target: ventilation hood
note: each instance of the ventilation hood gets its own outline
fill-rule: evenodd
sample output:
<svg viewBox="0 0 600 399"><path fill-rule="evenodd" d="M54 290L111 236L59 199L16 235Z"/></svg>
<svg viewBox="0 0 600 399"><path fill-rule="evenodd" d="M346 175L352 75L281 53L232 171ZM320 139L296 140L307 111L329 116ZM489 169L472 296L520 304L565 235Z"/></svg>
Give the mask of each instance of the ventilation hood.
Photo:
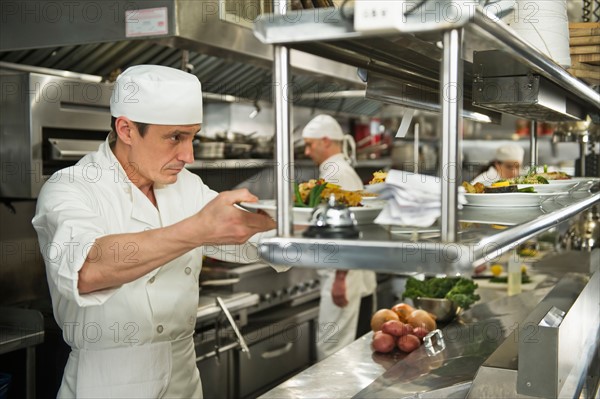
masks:
<svg viewBox="0 0 600 399"><path fill-rule="evenodd" d="M250 28L252 21L241 17L227 18L244 23L248 26L224 21L222 8L262 3L264 0L224 0L211 2L199 0L105 1L52 2L42 1L19 2L0 0L2 11L0 29L0 68L14 69L20 65L32 67L31 71L47 74L53 70L96 76L108 81L116 70L139 64L155 64L187 69L201 80L207 101L261 101L272 102L273 85L272 66L272 46L258 41ZM356 67L297 50L291 50L292 78L295 105L350 115L377 115L387 104L355 94L365 90L366 85L358 78ZM337 94L352 92L351 96Z"/></svg>
<svg viewBox="0 0 600 399"><path fill-rule="evenodd" d="M262 1L192 1L188 0L114 1L109 2L84 0L76 2L62 2L32 1L20 2L1 0L2 20L0 27L0 52L46 49L51 53L64 48L73 50L74 46L103 43L109 43L113 46L103 46L102 51L107 58L125 48L129 41L143 41L214 57L270 69L272 65L272 47L262 43L254 37L251 28L252 21L246 15L261 5ZM295 50L291 57L293 73L323 76L353 88L365 88L356 74L356 68ZM226 20L239 21L238 25ZM231 11L239 14L232 16Z"/></svg>

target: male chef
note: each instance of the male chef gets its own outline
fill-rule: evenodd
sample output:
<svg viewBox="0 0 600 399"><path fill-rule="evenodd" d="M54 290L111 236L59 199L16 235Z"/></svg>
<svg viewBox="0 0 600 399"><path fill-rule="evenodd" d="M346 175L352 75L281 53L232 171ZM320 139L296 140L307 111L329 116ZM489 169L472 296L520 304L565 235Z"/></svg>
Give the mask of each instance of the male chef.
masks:
<svg viewBox="0 0 600 399"><path fill-rule="evenodd" d="M321 294L318 320L319 324L319 334L317 344L317 356L319 360L323 359L351 343L357 338L370 331L369 322L374 307L373 296L376 286L376 276L373 271L363 270L337 270L329 269L319 271L321 278ZM302 134L305 146L305 155L309 156L319 167L319 177L331 183L339 185L344 190L354 191L363 189L363 183L350 163L354 143L352 137L344 134L340 125L332 116L322 114L315 117L304 128ZM359 313L363 322L359 326Z"/></svg>
<svg viewBox="0 0 600 399"><path fill-rule="evenodd" d="M256 249L250 244L236 246L236 252L219 245L245 243L258 233L275 228L274 222L267 216L246 212L233 206L237 202L258 200L246 190L217 193L208 188L199 177L183 167L193 161L192 139L202 126L202 87L196 76L166 66L139 65L128 69L117 78L111 99L111 132L97 151L84 157L74 166L58 172L43 186L33 221L44 257L55 319L63 330L63 337L71 349L58 397L97 398L159 397L202 398L202 388L196 363L193 340L199 294L198 281L203 255L210 250L210 255L233 261L256 261Z"/></svg>

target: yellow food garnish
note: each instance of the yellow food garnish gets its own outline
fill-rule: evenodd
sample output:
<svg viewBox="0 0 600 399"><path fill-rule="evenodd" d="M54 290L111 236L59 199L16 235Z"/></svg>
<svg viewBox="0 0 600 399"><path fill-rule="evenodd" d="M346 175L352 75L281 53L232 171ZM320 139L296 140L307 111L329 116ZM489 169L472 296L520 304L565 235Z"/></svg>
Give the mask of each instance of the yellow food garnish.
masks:
<svg viewBox="0 0 600 399"><path fill-rule="evenodd" d="M385 181L387 177L387 172L382 171L384 170L378 170L380 171L373 172L373 176L371 180L369 182L370 186L372 184L382 183L385 182Z"/></svg>
<svg viewBox="0 0 600 399"><path fill-rule="evenodd" d="M498 181L491 184L491 187L505 187L510 185L511 184L507 181Z"/></svg>
<svg viewBox="0 0 600 399"><path fill-rule="evenodd" d="M526 265L522 265L521 268L521 272L522 274L526 274L527 273L527 269Z"/></svg>
<svg viewBox="0 0 600 399"><path fill-rule="evenodd" d="M497 277L501 275L504 270L503 266L498 264L497 264L490 266L490 270L493 276Z"/></svg>

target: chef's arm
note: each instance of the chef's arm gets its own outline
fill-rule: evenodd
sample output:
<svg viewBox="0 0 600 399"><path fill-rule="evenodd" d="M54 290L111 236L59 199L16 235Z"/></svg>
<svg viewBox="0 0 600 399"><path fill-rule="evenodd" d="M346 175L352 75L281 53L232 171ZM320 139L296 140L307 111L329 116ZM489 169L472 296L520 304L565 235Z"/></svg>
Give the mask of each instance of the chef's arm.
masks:
<svg viewBox="0 0 600 399"><path fill-rule="evenodd" d="M335 304L340 307L345 307L348 303L346 292L347 288L346 284L346 280L347 270L336 270L335 278L333 284L331 291L332 295L332 299Z"/></svg>
<svg viewBox="0 0 600 399"><path fill-rule="evenodd" d="M271 218L237 209L233 204L237 202L248 201L252 202L258 199L245 189L221 193L196 214L171 226L135 233L109 235L97 238L84 263L79 272L78 287L80 294L86 293L118 286L135 280L140 277L197 247L218 244L239 244L245 242L256 233L273 229L275 224Z"/></svg>

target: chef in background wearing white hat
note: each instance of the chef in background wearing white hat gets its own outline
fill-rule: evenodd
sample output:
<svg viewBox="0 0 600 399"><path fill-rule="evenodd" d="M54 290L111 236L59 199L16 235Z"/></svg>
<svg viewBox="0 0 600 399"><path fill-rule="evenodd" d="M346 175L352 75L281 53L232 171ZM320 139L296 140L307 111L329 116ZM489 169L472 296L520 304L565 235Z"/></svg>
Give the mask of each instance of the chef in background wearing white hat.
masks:
<svg viewBox="0 0 600 399"><path fill-rule="evenodd" d="M63 330L63 337L72 349L68 359L58 397L63 398L112 398L143 397L202 398L202 387L196 363L193 339L199 296L198 282L203 253L210 247L211 256L231 261L253 261L257 260L256 247L246 242L257 233L273 229L276 225L269 217L243 211L233 206L237 202L258 200L245 189L218 193L208 188L199 177L183 167L194 161L192 140L202 124L202 98L201 85L196 76L172 68L150 65L139 65L127 69L116 81L110 104L112 130L97 151L84 157L76 165L55 173L41 191L33 221L44 257L55 319Z"/></svg>
<svg viewBox="0 0 600 399"><path fill-rule="evenodd" d="M493 183L499 180L513 179L519 176L523 162L524 154L524 149L520 146L516 144L506 144L497 148L494 159L489 164L485 166L480 174L473 179L472 184L480 182L486 186L489 186Z"/></svg>
<svg viewBox="0 0 600 399"><path fill-rule="evenodd" d="M317 342L317 358L321 360L350 344L357 338L370 331L370 318L375 307L374 296L376 285L376 276L373 271L363 270L338 270L328 269L319 271L321 278L321 295L318 321L319 327ZM363 183L351 164L355 149L353 137L344 134L340 125L334 118L328 115L318 115L305 126L302 133L305 146L305 155L309 156L319 167L319 177L338 185L345 190L354 191L363 189Z"/></svg>

